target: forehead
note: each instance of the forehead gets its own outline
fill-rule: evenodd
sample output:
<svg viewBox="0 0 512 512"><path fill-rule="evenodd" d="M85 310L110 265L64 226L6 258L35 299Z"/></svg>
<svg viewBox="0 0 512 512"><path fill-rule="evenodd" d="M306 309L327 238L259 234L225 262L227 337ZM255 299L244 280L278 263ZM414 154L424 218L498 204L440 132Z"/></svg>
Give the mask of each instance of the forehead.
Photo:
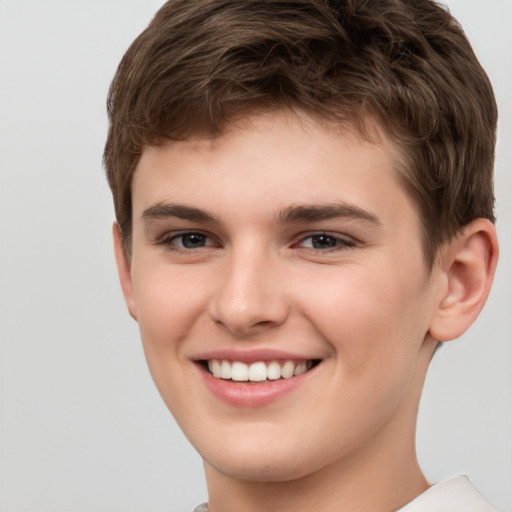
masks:
<svg viewBox="0 0 512 512"><path fill-rule="evenodd" d="M280 111L248 116L229 124L219 136L200 135L180 141L163 141L161 145L145 147L136 169L134 179L148 168L154 167L157 162L159 168L167 158L169 162L169 171L178 169L170 164L174 156L179 158L184 164L192 159L203 162L207 166L223 159L223 165L227 166L238 156L246 159L244 169L250 170L264 160L277 162L280 158L289 162L284 168L301 167L296 164L305 159L317 159L318 163L327 162L337 155L343 157L340 161L340 172L349 157L360 158L364 153L369 158L376 157L385 164L393 165L400 161L400 149L388 139L377 123L369 119L364 124L364 133L352 123L336 123L326 120L317 120L302 112L280 110Z"/></svg>
<svg viewBox="0 0 512 512"><path fill-rule="evenodd" d="M401 160L399 148L388 139L376 123L366 122L367 134L366 138L350 124L343 125L318 121L303 113L279 111L244 118L230 125L219 137L200 136L182 141L167 141L158 146L145 148L135 172L132 190L136 200L142 190L149 193L148 186L152 183L154 193L165 195L168 190L166 183L172 183L172 189L194 185L198 192L204 189L203 183L215 175L212 185L217 189L229 183L237 188L240 195L245 187L249 195L255 191L253 187L268 184L268 193L279 193L279 198L286 197L288 189L283 189L289 182L309 184L316 183L314 189L304 187L304 194L313 192L330 196L342 191L328 186L322 187L322 182L335 182L337 177L345 181L358 182L362 185L369 180L374 180L377 175L388 178L389 184L400 184L398 169Z"/></svg>

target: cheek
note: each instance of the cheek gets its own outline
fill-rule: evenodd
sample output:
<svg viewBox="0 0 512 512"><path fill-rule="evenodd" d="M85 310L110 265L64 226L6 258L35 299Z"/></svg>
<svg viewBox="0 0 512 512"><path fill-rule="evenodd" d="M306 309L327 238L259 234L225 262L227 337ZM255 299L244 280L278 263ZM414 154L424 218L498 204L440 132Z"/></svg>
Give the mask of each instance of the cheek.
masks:
<svg viewBox="0 0 512 512"><path fill-rule="evenodd" d="M191 330L200 315L205 311L207 299L207 278L203 275L195 275L191 277L187 271L170 265L155 265L144 265L144 271L138 274L134 272L134 291L137 308L137 316L144 346L147 352L156 352L163 357L165 351L174 353Z"/></svg>
<svg viewBox="0 0 512 512"><path fill-rule="evenodd" d="M317 291L309 302L307 317L336 352L341 371L353 375L364 375L370 378L385 378L386 374L391 375L397 366L413 365L428 328L426 305L426 288L418 274L413 272L399 272L390 265L381 269L355 268L333 274L330 279L316 280L317 288L306 287ZM324 286L318 288L318 282L323 282Z"/></svg>
<svg viewBox="0 0 512 512"><path fill-rule="evenodd" d="M384 275L373 275L373 279L361 279L362 275L352 272L341 280L331 280L327 287L315 294L315 300L309 303L308 318L314 325L316 330L332 348L333 358L328 362L330 370L330 394L332 402L338 404L334 410L321 409L318 422L329 426L332 436L338 430L342 429L348 442L357 443L361 436L369 438L399 410L412 389L418 359L425 333L422 319L425 315L419 281L407 280L398 283Z"/></svg>
<svg viewBox="0 0 512 512"><path fill-rule="evenodd" d="M146 265L143 272L137 275L134 281L134 289L137 306L137 315L142 342L147 364L155 384L166 405L179 422L180 415L187 413L191 404L195 403L192 391L182 384L187 381L189 369L184 350L185 342L193 333L198 324L198 319L205 310L205 287L197 284L197 280L191 280L186 272L179 272L171 266L161 267L154 265Z"/></svg>

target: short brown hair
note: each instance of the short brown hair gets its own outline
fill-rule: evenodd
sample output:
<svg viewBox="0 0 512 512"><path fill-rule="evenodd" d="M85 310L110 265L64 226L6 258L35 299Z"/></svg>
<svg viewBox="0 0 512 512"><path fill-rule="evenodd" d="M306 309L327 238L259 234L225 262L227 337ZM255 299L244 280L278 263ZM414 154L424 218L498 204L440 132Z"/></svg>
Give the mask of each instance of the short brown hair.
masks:
<svg viewBox="0 0 512 512"><path fill-rule="evenodd" d="M143 149L167 139L184 139L197 134L219 135L236 118L270 109L301 109L322 119L351 123L364 131L366 121L373 118L397 146L404 157L399 170L403 183L420 209L426 261L431 266L440 245L479 216L494 221L493 168L497 111L491 85L460 26L447 10L430 0L171 0L162 7L145 31L134 41L122 59L110 89L108 103L110 126L103 158L127 255L131 250L132 209L131 181Z"/></svg>

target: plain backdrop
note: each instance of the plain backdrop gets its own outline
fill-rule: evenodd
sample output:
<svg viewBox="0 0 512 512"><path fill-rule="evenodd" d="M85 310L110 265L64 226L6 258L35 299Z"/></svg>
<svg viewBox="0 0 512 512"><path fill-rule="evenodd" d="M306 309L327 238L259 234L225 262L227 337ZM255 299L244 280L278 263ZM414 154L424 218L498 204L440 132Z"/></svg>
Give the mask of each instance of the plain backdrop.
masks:
<svg viewBox="0 0 512 512"><path fill-rule="evenodd" d="M117 63L133 38L143 29L162 2L155 0L0 0L0 511L5 512L150 512L185 510L207 497L200 458L190 447L161 401L146 368L136 324L127 315L118 285L110 237L113 209L100 161L107 128L104 100ZM448 3L466 31L494 84L501 114L496 169L498 229L501 240L501 259L492 295L476 325L462 339L447 344L435 359L429 373L420 413L418 443L419 458L431 481L466 472L490 500L502 508L512 508L512 180L512 2L508 0L453 0Z"/></svg>

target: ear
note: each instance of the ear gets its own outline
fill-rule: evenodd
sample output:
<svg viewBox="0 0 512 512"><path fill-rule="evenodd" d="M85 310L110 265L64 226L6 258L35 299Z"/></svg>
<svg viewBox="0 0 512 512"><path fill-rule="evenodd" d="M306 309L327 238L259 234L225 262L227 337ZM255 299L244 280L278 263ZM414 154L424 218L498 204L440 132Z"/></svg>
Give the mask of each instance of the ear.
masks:
<svg viewBox="0 0 512 512"><path fill-rule="evenodd" d="M449 341L461 336L473 323L482 309L488 297L495 272L498 256L498 246L495 227L488 219L477 219L463 228L463 232L448 243L441 252L438 270L443 278L443 286L430 327L430 333L433 338L439 341Z"/></svg>
<svg viewBox="0 0 512 512"><path fill-rule="evenodd" d="M114 222L113 227L113 235L114 249L120 282L122 290L128 310L133 319L137 321L136 308L136 303L134 297L132 280L130 264L127 259L123 247L121 230L117 222Z"/></svg>

